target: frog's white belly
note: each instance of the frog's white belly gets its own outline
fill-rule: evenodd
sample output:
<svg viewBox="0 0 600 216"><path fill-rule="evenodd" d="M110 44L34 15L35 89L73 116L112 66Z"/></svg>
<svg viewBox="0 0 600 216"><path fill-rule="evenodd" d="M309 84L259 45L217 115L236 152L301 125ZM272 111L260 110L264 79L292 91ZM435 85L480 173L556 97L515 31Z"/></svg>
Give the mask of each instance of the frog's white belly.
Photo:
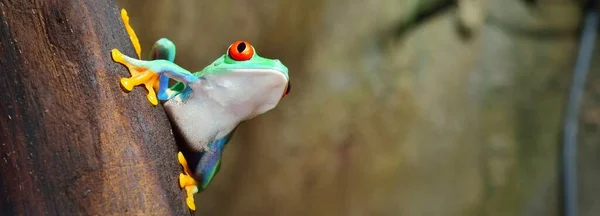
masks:
<svg viewBox="0 0 600 216"><path fill-rule="evenodd" d="M231 132L240 122L250 119L275 107L281 98L287 83L287 78L280 72L272 70L241 69L226 73L204 76L196 82L189 83L189 88L192 90L187 98L179 98L183 93L166 102L164 106L171 120L181 133L187 143L192 150L199 151L204 150L209 142L222 138Z"/></svg>
<svg viewBox="0 0 600 216"><path fill-rule="evenodd" d="M205 150L209 142L222 138L228 134L241 122L241 118L237 116L227 108L217 102L203 96L202 93L195 92L185 101L175 99L167 101L164 105L165 109L175 126L179 130L185 141L193 151L200 151Z"/></svg>

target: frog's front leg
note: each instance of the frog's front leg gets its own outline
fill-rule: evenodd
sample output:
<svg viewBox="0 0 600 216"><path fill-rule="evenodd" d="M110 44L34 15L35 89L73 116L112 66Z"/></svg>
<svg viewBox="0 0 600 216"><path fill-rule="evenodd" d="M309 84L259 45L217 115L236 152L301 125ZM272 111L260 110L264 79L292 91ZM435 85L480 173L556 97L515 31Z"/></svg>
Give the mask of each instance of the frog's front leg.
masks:
<svg viewBox="0 0 600 216"><path fill-rule="evenodd" d="M124 78L121 80L122 84L127 90L131 90L134 86L142 84L159 87L159 90L167 88L162 85L168 85L166 78L159 78L159 76L165 75L178 81L184 82L186 84L200 80L190 72L183 68L182 68L171 61L163 59L159 59L147 61L129 57L129 56L122 54L118 49L112 49L112 56L113 60L126 66L132 75L130 78ZM166 81L159 86L154 86L159 84L159 79ZM156 105L158 101L150 101Z"/></svg>
<svg viewBox="0 0 600 216"><path fill-rule="evenodd" d="M126 66L131 69L138 71L148 71L160 75L165 75L178 81L186 83L186 84L198 81L200 79L187 70L170 61L162 59L150 60L150 61L135 59L123 54L116 49L112 49L112 56L114 60ZM141 79L135 79L138 80L143 80Z"/></svg>
<svg viewBox="0 0 600 216"><path fill-rule="evenodd" d="M153 105L157 105L158 103L155 92L155 89L158 88L159 76L155 74L150 73L146 71L139 70L128 65L126 65L132 77L130 78L125 78L121 79L122 86L130 92L134 86L139 84L132 85L131 83L144 83L147 90L148 91L147 98ZM129 23L129 18L125 9L121 9L121 17L128 33L133 46L136 52L138 58L141 58L141 47L138 39L133 29ZM113 60L120 62L115 58L115 48L113 51ZM130 82L130 79L134 80L134 82Z"/></svg>

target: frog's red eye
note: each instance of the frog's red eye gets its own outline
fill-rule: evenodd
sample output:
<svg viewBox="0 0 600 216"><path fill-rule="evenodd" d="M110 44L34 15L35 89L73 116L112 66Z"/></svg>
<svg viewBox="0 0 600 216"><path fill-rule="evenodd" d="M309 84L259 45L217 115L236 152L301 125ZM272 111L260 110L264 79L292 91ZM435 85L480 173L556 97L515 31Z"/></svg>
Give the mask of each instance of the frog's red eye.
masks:
<svg viewBox="0 0 600 216"><path fill-rule="evenodd" d="M236 41L229 47L228 54L231 58L237 61L244 61L248 60L252 58L254 54L254 50L253 48L248 42L244 41Z"/></svg>
<svg viewBox="0 0 600 216"><path fill-rule="evenodd" d="M282 97L282 98L285 97L290 93L291 89L291 82L288 81L288 84L286 86L285 91Z"/></svg>

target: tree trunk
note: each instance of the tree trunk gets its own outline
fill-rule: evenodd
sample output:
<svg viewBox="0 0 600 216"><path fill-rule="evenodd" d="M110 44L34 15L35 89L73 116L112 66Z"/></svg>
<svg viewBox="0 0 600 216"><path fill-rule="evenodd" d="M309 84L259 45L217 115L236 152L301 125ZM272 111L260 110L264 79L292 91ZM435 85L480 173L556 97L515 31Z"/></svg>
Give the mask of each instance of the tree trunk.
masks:
<svg viewBox="0 0 600 216"><path fill-rule="evenodd" d="M183 215L188 213L183 194L178 187L177 177L180 169L176 159L177 150L167 117L160 106L154 107L147 102L144 88L137 88L128 94L120 88L119 78L129 76L125 67L113 62L110 56L110 49L117 48L131 56L136 56L124 27L115 1L32 0L28 1L0 0L0 121L0 215Z"/></svg>

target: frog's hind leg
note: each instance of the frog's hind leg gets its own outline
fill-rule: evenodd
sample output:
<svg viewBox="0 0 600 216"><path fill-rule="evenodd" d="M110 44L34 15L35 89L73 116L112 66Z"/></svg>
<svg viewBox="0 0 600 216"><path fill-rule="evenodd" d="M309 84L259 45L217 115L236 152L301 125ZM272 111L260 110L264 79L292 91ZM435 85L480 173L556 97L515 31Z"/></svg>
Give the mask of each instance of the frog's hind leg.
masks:
<svg viewBox="0 0 600 216"><path fill-rule="evenodd" d="M229 142L232 136L233 132L226 136L209 143L207 150L200 152L187 152L186 156L181 152L178 153L178 161L183 167L183 173L181 173L179 177L180 183L180 187L185 189L187 194L186 203L190 209L195 210L194 195L195 194L207 188L214 178L215 175L219 172L221 164L221 156L226 144ZM190 164L188 164L188 160L185 158L189 159ZM192 170L189 165L191 165Z"/></svg>
<svg viewBox="0 0 600 216"><path fill-rule="evenodd" d="M187 161L184 156L182 152L178 152L178 162L182 165L183 169L183 173L180 173L179 177L179 181L180 187L185 189L186 193L186 203L191 210L195 210L194 194L198 193L198 187L197 183L193 177L191 176L193 176L192 172L191 172Z"/></svg>
<svg viewBox="0 0 600 216"><path fill-rule="evenodd" d="M173 42L166 38L161 38L155 42L151 50L150 57L150 59L154 60L159 59L167 60L171 62L174 62L175 57L176 53L176 47Z"/></svg>

